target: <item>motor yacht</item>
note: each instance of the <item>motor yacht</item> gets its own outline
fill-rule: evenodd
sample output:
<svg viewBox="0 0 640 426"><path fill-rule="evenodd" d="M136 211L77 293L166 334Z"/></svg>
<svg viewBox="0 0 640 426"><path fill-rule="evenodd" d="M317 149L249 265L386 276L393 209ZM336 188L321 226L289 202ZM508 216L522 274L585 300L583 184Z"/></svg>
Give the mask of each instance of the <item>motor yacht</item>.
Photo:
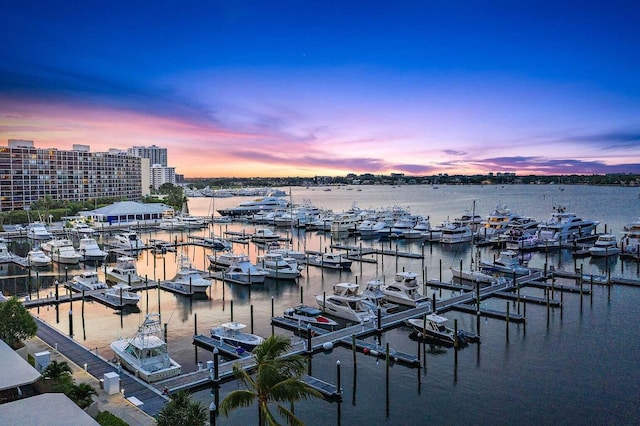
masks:
<svg viewBox="0 0 640 426"><path fill-rule="evenodd" d="M53 236L46 227L45 223L41 222L33 222L28 226L27 233L27 237L31 239L41 241L45 240L49 240L53 238Z"/></svg>
<svg viewBox="0 0 640 426"><path fill-rule="evenodd" d="M246 260L233 263L222 271L222 278L240 284L248 285L259 284L263 284L268 274L267 272L260 269L254 264L249 261L247 256Z"/></svg>
<svg viewBox="0 0 640 426"><path fill-rule="evenodd" d="M95 271L84 271L79 275L77 275L72 278L72 286L81 291L89 291L108 288L107 284L99 279L98 273Z"/></svg>
<svg viewBox="0 0 640 426"><path fill-rule="evenodd" d="M589 252L591 256L596 257L602 257L613 256L619 254L620 250L617 244L617 239L615 235L611 234L603 234L598 237L593 246L589 248Z"/></svg>
<svg viewBox="0 0 640 426"><path fill-rule="evenodd" d="M179 256L179 262L175 277L166 284L172 287L184 291L190 291L194 293L206 293L207 289L211 286L211 281L202 277L201 273L193 265L188 256L184 255Z"/></svg>
<svg viewBox="0 0 640 426"><path fill-rule="evenodd" d="M104 261L109 253L99 248L96 239L92 237L85 237L80 239L79 243L79 247L78 251L81 253L85 261Z"/></svg>
<svg viewBox="0 0 640 426"><path fill-rule="evenodd" d="M429 297L423 296L419 293L419 285L417 281L417 274L410 271L402 271L395 274L394 282L390 283L385 283L380 287L385 295L386 299L392 302L413 307L420 307L430 305Z"/></svg>
<svg viewBox="0 0 640 426"><path fill-rule="evenodd" d="M281 240L282 236L274 232L268 228L258 228L251 237L251 241L258 243L266 243Z"/></svg>
<svg viewBox="0 0 640 426"><path fill-rule="evenodd" d="M362 291L363 301L376 315L379 308L382 315L387 315L399 311L400 308L398 304L392 303L388 301L385 294L381 289L385 282L375 279L367 282L366 288Z"/></svg>
<svg viewBox="0 0 640 426"><path fill-rule="evenodd" d="M351 321L360 323L369 321L373 319L374 315L370 308L363 302L364 298L359 291L360 286L356 283L342 282L333 285L333 294L325 296L324 294L315 296L317 304L322 311L328 314Z"/></svg>
<svg viewBox="0 0 640 426"><path fill-rule="evenodd" d="M440 229L440 235L439 242L442 244L450 244L467 243L472 241L473 237L473 233L468 225L456 225L452 223L448 223Z"/></svg>
<svg viewBox="0 0 640 426"><path fill-rule="evenodd" d="M416 222L415 218L411 217L403 217L394 222L390 229L390 233L389 236L393 238L397 238L414 239L422 237L422 232L414 229Z"/></svg>
<svg viewBox="0 0 640 426"><path fill-rule="evenodd" d="M480 268L482 271L491 273L496 272L511 275L515 272L516 275L527 275L531 273L530 269L522 265L518 253L512 250L505 250L500 252L499 257L492 262L486 261L480 261Z"/></svg>
<svg viewBox="0 0 640 426"><path fill-rule="evenodd" d="M217 210L220 215L225 216L250 216L262 210L272 210L276 208L285 208L288 206L288 202L285 198L277 196L267 196L265 197L240 203L237 207Z"/></svg>
<svg viewBox="0 0 640 426"><path fill-rule="evenodd" d="M475 236L479 240L489 240L489 239L507 231L508 225L522 218L522 215L514 213L504 205L503 206L497 205L494 211L488 215L476 232Z"/></svg>
<svg viewBox="0 0 640 426"><path fill-rule="evenodd" d="M169 356L166 343L163 338L163 334L159 314L148 314L133 338L122 338L110 343L116 357L125 368L135 373L135 375L148 382L155 382L177 376L181 374L181 366Z"/></svg>
<svg viewBox="0 0 640 426"><path fill-rule="evenodd" d="M141 240L136 232L132 231L128 231L114 235L110 241L110 245L120 249L131 251L137 251L146 248L145 244Z"/></svg>
<svg viewBox="0 0 640 426"><path fill-rule="evenodd" d="M134 257L123 256L117 258L116 265L111 267L106 267L106 280L110 282L117 283L134 284L143 282L143 278L138 275Z"/></svg>
<svg viewBox="0 0 640 426"><path fill-rule="evenodd" d="M497 284L504 281L504 277L499 277L489 274L483 272L478 270L467 270L458 268L450 267L452 274L452 278L460 281L464 281L489 285Z"/></svg>
<svg viewBox="0 0 640 426"><path fill-rule="evenodd" d="M41 249L50 256L53 261L62 264L67 264L74 265L79 263L82 258L82 255L76 251L71 241L67 239L54 239L41 244Z"/></svg>
<svg viewBox="0 0 640 426"><path fill-rule="evenodd" d="M41 268L49 266L52 262L51 257L47 256L42 250L36 249L28 252L27 257L27 265L31 267Z"/></svg>
<svg viewBox="0 0 640 426"><path fill-rule="evenodd" d="M632 256L640 258L640 219L625 226L621 239L621 251L623 254Z"/></svg>
<svg viewBox="0 0 640 426"><path fill-rule="evenodd" d="M132 291L130 285L120 283L112 286L105 290L104 295L105 298L115 304L130 305L137 305L140 299L140 295Z"/></svg>
<svg viewBox="0 0 640 426"><path fill-rule="evenodd" d="M563 243L571 242L578 238L591 235L595 232L599 221L591 220L583 220L574 213L566 212L565 207L557 207L549 220L539 223L536 235L540 241L540 246L559 246Z"/></svg>
<svg viewBox="0 0 640 426"><path fill-rule="evenodd" d="M352 261L348 259L340 253L327 252L320 254L309 254L305 261L308 265L319 266L324 268L335 269L341 269L346 270L351 269Z"/></svg>
<svg viewBox="0 0 640 426"><path fill-rule="evenodd" d="M71 228L71 233L76 236L80 238L93 236L97 232L86 223L87 222L81 221L75 221Z"/></svg>
<svg viewBox="0 0 640 426"><path fill-rule="evenodd" d="M281 253L268 252L259 256L258 255L256 266L261 270L267 272L269 278L283 279L296 279L300 274L297 261L292 258L285 258Z"/></svg>
<svg viewBox="0 0 640 426"><path fill-rule="evenodd" d="M220 326L215 327L211 329L211 337L216 340L220 341L237 348L242 348L242 350L251 352L257 346L263 342L264 338L255 334L247 333L240 331L247 327L246 325L234 321L222 323Z"/></svg>
<svg viewBox="0 0 640 426"><path fill-rule="evenodd" d="M4 263L10 261L13 255L9 252L8 247L6 240L0 238L0 263Z"/></svg>
<svg viewBox="0 0 640 426"><path fill-rule="evenodd" d="M223 253L216 253L212 255L207 255L208 260L209 258L211 268L216 269L222 270L227 268L233 264L243 262L250 262L249 257L243 253L225 252Z"/></svg>
<svg viewBox="0 0 640 426"><path fill-rule="evenodd" d="M414 332L432 344L447 347L453 347L455 343L455 331L445 326L447 318L431 313L422 318L415 318L406 320L406 324L413 328ZM462 330L458 330L458 344L463 346L469 343L475 343L479 342L479 336L474 333Z"/></svg>

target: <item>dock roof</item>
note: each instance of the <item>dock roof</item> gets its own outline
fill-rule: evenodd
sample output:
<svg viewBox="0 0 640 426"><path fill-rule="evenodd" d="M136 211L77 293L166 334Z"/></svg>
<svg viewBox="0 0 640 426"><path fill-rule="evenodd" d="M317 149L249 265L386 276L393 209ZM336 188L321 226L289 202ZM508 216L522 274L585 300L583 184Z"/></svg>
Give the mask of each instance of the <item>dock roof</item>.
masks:
<svg viewBox="0 0 640 426"><path fill-rule="evenodd" d="M41 374L9 346L4 341L0 340L0 366L0 391L14 388L30 384L34 382L40 378Z"/></svg>
<svg viewBox="0 0 640 426"><path fill-rule="evenodd" d="M48 426L95 426L99 424L65 395L62 393L46 393L40 395L29 397L4 404L0 404L0 417L2 420L2 424L10 425L33 426L47 425Z"/></svg>

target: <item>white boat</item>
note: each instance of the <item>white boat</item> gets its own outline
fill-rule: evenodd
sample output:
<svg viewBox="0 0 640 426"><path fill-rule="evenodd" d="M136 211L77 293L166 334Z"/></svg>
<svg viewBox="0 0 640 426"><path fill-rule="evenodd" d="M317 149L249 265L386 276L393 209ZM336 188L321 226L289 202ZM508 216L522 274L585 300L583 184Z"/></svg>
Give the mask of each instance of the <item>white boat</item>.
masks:
<svg viewBox="0 0 640 426"><path fill-rule="evenodd" d="M286 309L283 314L284 317L301 323L314 325L315 326L332 328L338 326L337 322L323 315L321 310L302 304L301 304L291 308Z"/></svg>
<svg viewBox="0 0 640 426"><path fill-rule="evenodd" d="M247 259L242 261L233 263L224 270L222 275L224 279L241 284L248 285L259 284L263 284L268 274L268 273L257 268L257 266L252 263Z"/></svg>
<svg viewBox="0 0 640 426"><path fill-rule="evenodd" d="M258 228L255 232L251 237L251 241L258 243L266 243L281 240L282 236L274 232L268 228Z"/></svg>
<svg viewBox="0 0 640 426"><path fill-rule="evenodd" d="M497 272L511 275L515 272L518 275L527 275L531 273L531 270L521 264L518 253L512 250L505 250L500 252L499 257L492 262L486 261L480 261L480 270L487 272Z"/></svg>
<svg viewBox="0 0 640 426"><path fill-rule="evenodd" d="M406 324L413 328L414 332L420 335L430 343L446 347L453 347L455 342L455 331L445 326L447 318L431 313L422 318L415 318L406 320ZM458 330L458 345L464 345L471 343L475 343L479 341L479 336L475 333L462 330Z"/></svg>
<svg viewBox="0 0 640 426"><path fill-rule="evenodd" d="M620 253L620 249L618 248L616 235L610 234L603 234L598 237L593 246L589 248L589 252L591 256L596 257L604 257L616 255Z"/></svg>
<svg viewBox="0 0 640 426"><path fill-rule="evenodd" d="M42 250L36 249L37 250L32 250L28 252L27 257L27 265L31 267L46 267L50 265L52 261L50 257L45 254Z"/></svg>
<svg viewBox="0 0 640 426"><path fill-rule="evenodd" d="M146 247L135 231L131 231L125 231L127 232L119 233L112 237L110 244L111 246L125 250L134 251L142 250Z"/></svg>
<svg viewBox="0 0 640 426"><path fill-rule="evenodd" d="M640 219L636 221L629 224L624 227L624 230L620 241L623 254L640 257Z"/></svg>
<svg viewBox="0 0 640 426"><path fill-rule="evenodd" d="M473 238L473 233L468 225L456 225L452 223L448 223L440 229L440 237L439 241L443 244L454 244L471 242Z"/></svg>
<svg viewBox="0 0 640 426"><path fill-rule="evenodd" d="M111 347L116 357L123 366L147 382L153 382L174 377L181 374L181 366L169 356L166 343L163 338L163 332L158 314L147 314L145 320L136 333L135 337L126 339L122 338L111 343Z"/></svg>
<svg viewBox="0 0 640 426"><path fill-rule="evenodd" d="M358 219L356 215L352 213L342 213L334 215L334 216L330 226L330 230L332 234L348 234L356 232L356 227L358 223Z"/></svg>
<svg viewBox="0 0 640 426"><path fill-rule="evenodd" d="M131 291L131 286L123 283L119 283L112 286L105 290L104 297L110 301L115 304L130 305L137 305L140 299L140 295L136 293Z"/></svg>
<svg viewBox="0 0 640 426"><path fill-rule="evenodd" d="M104 261L109 253L99 248L95 238L89 237L85 237L80 239L79 244L79 248L78 250L86 261Z"/></svg>
<svg viewBox="0 0 640 426"><path fill-rule="evenodd" d="M34 240L48 240L54 237L52 235L49 231L46 226L43 222L34 222L29 225L27 232L27 237Z"/></svg>
<svg viewBox="0 0 640 426"><path fill-rule="evenodd" d="M505 280L503 277L498 277L476 270L467 270L458 268L450 267L452 274L452 278L457 279L463 281L467 281L475 283L486 284L491 285L499 283Z"/></svg>
<svg viewBox="0 0 640 426"><path fill-rule="evenodd" d="M387 315L399 311L399 305L389 302L386 297L384 292L382 291L383 281L377 279L368 281L364 291L362 291L362 295L364 298L364 302L376 315L379 308L382 315Z"/></svg>
<svg viewBox="0 0 640 426"><path fill-rule="evenodd" d="M67 239L54 239L41 244L41 249L50 256L53 261L62 264L72 264L70 265L78 264L82 258L82 255L76 251L71 241Z"/></svg>
<svg viewBox="0 0 640 426"><path fill-rule="evenodd" d="M539 223L536 235L540 241L540 246L558 246L564 243L571 242L580 237L588 236L594 233L599 222L594 220L583 220L573 213L567 212L564 207L557 207L549 220Z"/></svg>
<svg viewBox="0 0 640 426"><path fill-rule="evenodd" d="M288 205L288 201L284 198L277 196L267 196L265 197L240 203L237 207L217 210L220 215L225 216L250 216L262 210L272 210L276 208L286 208Z"/></svg>
<svg viewBox="0 0 640 426"><path fill-rule="evenodd" d="M111 267L106 268L106 280L112 282L117 283L134 284L143 282L143 278L138 275L134 257L123 256L117 258L116 265Z"/></svg>
<svg viewBox="0 0 640 426"><path fill-rule="evenodd" d="M214 269L225 269L233 264L241 262L250 262L249 257L243 253L225 252L223 253L216 253L212 255L207 255L210 262L210 266Z"/></svg>
<svg viewBox="0 0 640 426"><path fill-rule="evenodd" d="M183 229L200 229L206 227L207 223L203 219L186 214L180 214L174 218L177 224Z"/></svg>
<svg viewBox="0 0 640 426"><path fill-rule="evenodd" d="M13 255L9 252L7 243L4 239L0 238L0 263L4 263L10 261Z"/></svg>
<svg viewBox="0 0 640 426"><path fill-rule="evenodd" d="M390 237L410 239L422 238L422 232L414 229L416 222L415 218L411 217L403 217L394 222L390 229Z"/></svg>
<svg viewBox="0 0 640 426"><path fill-rule="evenodd" d="M373 319L374 315L370 308L363 302L364 298L359 292L359 285L355 283L345 282L334 284L332 295L315 295L316 301L321 310L326 313L334 316L358 323L363 322L367 322Z"/></svg>
<svg viewBox="0 0 640 426"><path fill-rule="evenodd" d="M211 286L211 281L203 278L200 272L193 265L187 255L181 255L179 258L179 263L175 278L167 283L167 284L177 289L185 291L191 291L195 293L206 293L207 289Z"/></svg>
<svg viewBox="0 0 640 426"><path fill-rule="evenodd" d="M381 288L387 299L392 302L412 307L419 307L426 306L430 304L429 298L420 294L419 291L419 285L417 281L417 274L410 271L402 271L395 274L394 282L383 284Z"/></svg>
<svg viewBox="0 0 640 426"><path fill-rule="evenodd" d="M71 228L71 233L79 237L79 238L88 237L94 235L97 231L92 228L85 222L81 221L75 221Z"/></svg>
<svg viewBox="0 0 640 426"><path fill-rule="evenodd" d="M104 289L108 287L106 283L100 280L98 275L96 271L84 271L79 275L77 275L72 278L72 285L77 289L81 291L89 291L101 289Z"/></svg>
<svg viewBox="0 0 640 426"><path fill-rule="evenodd" d="M174 217L170 217L166 218L163 218L160 222L158 226L159 229L170 231L176 231L185 229L185 224Z"/></svg>
<svg viewBox="0 0 640 426"><path fill-rule="evenodd" d="M517 250L524 251L537 249L539 246L539 240L536 234L537 222L533 222L533 224L515 225L510 228L502 237L504 237L504 248L511 250Z"/></svg>
<svg viewBox="0 0 640 426"><path fill-rule="evenodd" d="M309 265L318 266L331 269L341 269L346 270L351 268L352 261L348 259L340 253L328 252L320 254L309 254L305 262Z"/></svg>
<svg viewBox="0 0 640 426"><path fill-rule="evenodd" d="M482 240L486 240L503 233L507 231L508 224L509 225L523 216L512 212L505 206L496 205L495 211L488 215L486 219L478 229L476 232L477 239Z"/></svg>
<svg viewBox="0 0 640 426"><path fill-rule="evenodd" d="M211 337L215 339L237 348L241 348L246 351L253 351L253 349L264 341L264 338L255 334L241 332L242 329L246 328L247 325L233 321L223 323L219 326L211 329Z"/></svg>
<svg viewBox="0 0 640 426"><path fill-rule="evenodd" d="M286 258L280 253L268 252L258 257L256 266L267 273L269 278L286 279L296 279L300 274L297 261L292 258Z"/></svg>

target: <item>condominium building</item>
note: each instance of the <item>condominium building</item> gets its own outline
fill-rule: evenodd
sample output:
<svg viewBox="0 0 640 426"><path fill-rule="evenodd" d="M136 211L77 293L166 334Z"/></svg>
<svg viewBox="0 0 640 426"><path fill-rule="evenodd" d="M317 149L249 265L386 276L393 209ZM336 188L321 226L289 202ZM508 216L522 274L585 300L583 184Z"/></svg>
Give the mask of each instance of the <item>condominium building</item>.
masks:
<svg viewBox="0 0 640 426"><path fill-rule="evenodd" d="M73 149L69 151L52 148L35 148L33 141L9 139L7 147L0 146L0 211L7 211L23 209L37 200L48 196L57 201L84 201L97 198L117 198L131 200L141 199L142 194L142 182L141 159L130 155L123 151L115 150L91 153L88 145L73 145Z"/></svg>
<svg viewBox="0 0 640 426"><path fill-rule="evenodd" d="M162 148L155 145L152 145L148 147L136 146L127 149L128 154L134 156L143 158L147 158L150 160L150 164L153 165L158 164L162 166L167 167L168 163L167 148Z"/></svg>
<svg viewBox="0 0 640 426"><path fill-rule="evenodd" d="M169 167L163 166L159 164L153 164L150 169L151 184L154 189L158 189L162 184L167 183L176 184L176 180L175 167Z"/></svg>

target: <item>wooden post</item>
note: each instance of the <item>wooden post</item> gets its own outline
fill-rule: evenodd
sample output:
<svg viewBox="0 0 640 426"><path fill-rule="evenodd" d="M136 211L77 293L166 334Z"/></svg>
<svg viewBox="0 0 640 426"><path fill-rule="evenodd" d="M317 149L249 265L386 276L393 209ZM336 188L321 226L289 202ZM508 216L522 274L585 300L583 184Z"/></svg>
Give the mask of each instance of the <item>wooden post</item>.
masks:
<svg viewBox="0 0 640 426"><path fill-rule="evenodd" d="M356 338L355 334L352 334L352 349L353 359L354 369L357 365L357 356Z"/></svg>
<svg viewBox="0 0 640 426"><path fill-rule="evenodd" d="M234 315L232 314L234 314L233 309L233 300L231 300L230 303L230 320L233 322Z"/></svg>
<svg viewBox="0 0 640 426"><path fill-rule="evenodd" d="M194 336L197 335L198 335L197 328L197 313L194 313Z"/></svg>
<svg viewBox="0 0 640 426"><path fill-rule="evenodd" d="M507 302L506 305L506 336L507 342L509 339L509 302Z"/></svg>
<svg viewBox="0 0 640 426"><path fill-rule="evenodd" d="M254 307L252 303L250 306L250 328L252 335L254 332Z"/></svg>

